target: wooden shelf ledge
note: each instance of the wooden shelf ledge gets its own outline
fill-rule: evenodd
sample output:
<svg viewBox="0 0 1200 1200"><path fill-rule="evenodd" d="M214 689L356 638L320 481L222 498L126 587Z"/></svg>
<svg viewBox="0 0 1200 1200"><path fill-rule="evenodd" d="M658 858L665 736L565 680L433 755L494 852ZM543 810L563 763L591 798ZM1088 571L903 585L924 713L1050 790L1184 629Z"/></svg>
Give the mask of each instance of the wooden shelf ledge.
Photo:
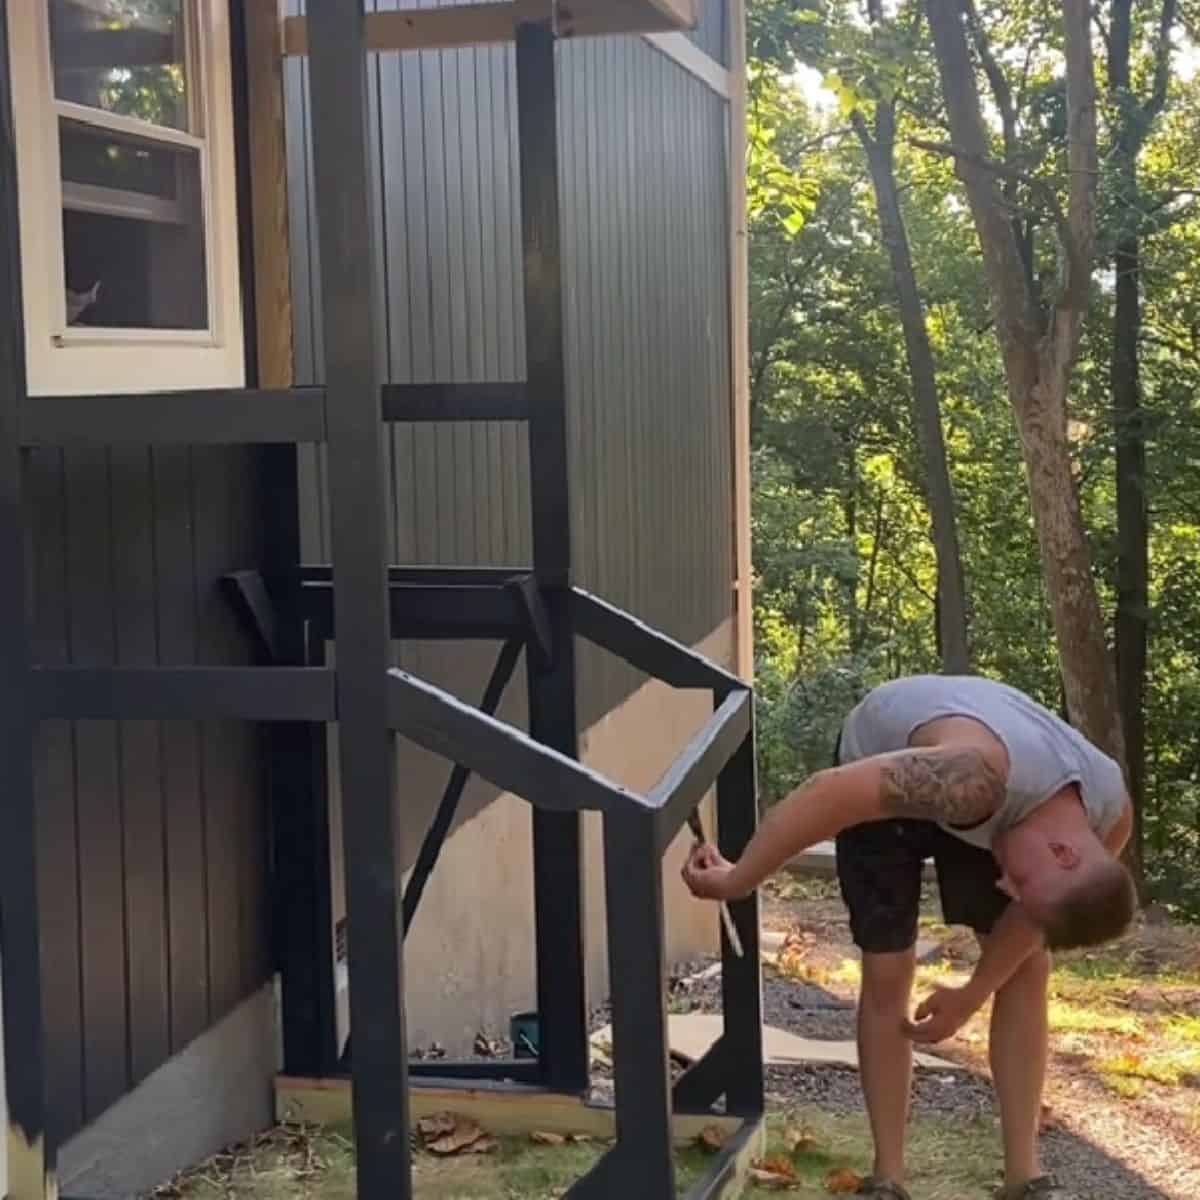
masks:
<svg viewBox="0 0 1200 1200"><path fill-rule="evenodd" d="M518 21L533 19L545 6L530 0L513 0L507 3L470 3L435 9L411 9L370 13L365 16L366 48L375 52L459 47L512 42ZM677 32L697 26L700 0L566 0L558 9L558 37L563 38ZM307 55L307 25L305 16L286 18L283 22L283 46L286 57Z"/></svg>

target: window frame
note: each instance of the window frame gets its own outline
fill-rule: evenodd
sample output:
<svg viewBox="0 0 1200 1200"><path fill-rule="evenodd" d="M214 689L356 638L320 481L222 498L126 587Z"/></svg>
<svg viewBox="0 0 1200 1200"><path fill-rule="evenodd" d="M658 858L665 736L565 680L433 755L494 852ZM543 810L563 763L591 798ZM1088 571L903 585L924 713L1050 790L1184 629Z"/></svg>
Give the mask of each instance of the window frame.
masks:
<svg viewBox="0 0 1200 1200"><path fill-rule="evenodd" d="M57 99L54 88L48 0L24 0L11 8L10 69L16 139L28 389L30 394L99 394L244 386L245 372L240 280L229 18L226 5L217 0L185 0L189 128L188 132ZM80 120L89 127L197 151L205 248L208 327L197 331L67 325L62 217L64 192L59 141L59 119Z"/></svg>

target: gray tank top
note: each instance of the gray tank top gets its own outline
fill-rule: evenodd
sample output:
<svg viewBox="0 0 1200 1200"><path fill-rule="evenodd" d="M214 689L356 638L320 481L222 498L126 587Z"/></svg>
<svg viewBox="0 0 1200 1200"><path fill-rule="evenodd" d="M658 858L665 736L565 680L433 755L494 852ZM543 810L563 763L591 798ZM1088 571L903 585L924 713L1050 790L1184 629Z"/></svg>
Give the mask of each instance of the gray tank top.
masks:
<svg viewBox="0 0 1200 1200"><path fill-rule="evenodd" d="M1124 809L1127 795L1121 770L1115 761L1098 750L1070 725L1014 688L979 677L923 675L904 678L884 684L870 693L852 710L843 724L839 756L842 763L907 748L916 729L938 718L967 717L982 723L1006 747L1010 765L1005 804L986 822L965 831L944 825L948 832L971 844L990 850L994 837L1019 822L1070 783L1077 784L1092 828L1102 837L1114 827Z"/></svg>

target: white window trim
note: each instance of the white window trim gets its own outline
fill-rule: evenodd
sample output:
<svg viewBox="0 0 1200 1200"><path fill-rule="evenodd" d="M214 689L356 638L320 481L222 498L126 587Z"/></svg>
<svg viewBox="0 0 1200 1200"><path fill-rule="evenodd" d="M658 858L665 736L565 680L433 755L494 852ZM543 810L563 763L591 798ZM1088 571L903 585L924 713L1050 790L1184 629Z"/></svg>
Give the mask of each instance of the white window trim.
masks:
<svg viewBox="0 0 1200 1200"><path fill-rule="evenodd" d="M161 142L199 147L208 270L209 330L200 331L146 330L66 326L58 120L75 106L54 99L47 0L23 0L9 7L11 72L17 160L28 389L30 395L127 393L244 386L244 347L240 290L229 19L226 5L216 0L197 0L197 68L191 82L202 102L205 138L87 109L89 122L129 133L143 132Z"/></svg>

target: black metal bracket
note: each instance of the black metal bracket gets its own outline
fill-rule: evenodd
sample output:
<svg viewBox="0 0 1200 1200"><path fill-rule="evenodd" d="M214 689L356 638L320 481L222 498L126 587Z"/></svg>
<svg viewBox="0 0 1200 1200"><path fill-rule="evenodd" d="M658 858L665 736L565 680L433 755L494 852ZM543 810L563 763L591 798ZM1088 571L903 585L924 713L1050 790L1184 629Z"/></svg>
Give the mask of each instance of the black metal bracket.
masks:
<svg viewBox="0 0 1200 1200"><path fill-rule="evenodd" d="M513 579L509 585L515 596L527 627L527 643L533 666L538 671L546 671L553 665L555 651L552 626L536 576L531 572Z"/></svg>
<svg viewBox="0 0 1200 1200"><path fill-rule="evenodd" d="M279 626L273 602L261 573L254 570L243 570L226 574L220 581L223 590L243 626L256 643L261 660L267 664L282 662L279 634Z"/></svg>

